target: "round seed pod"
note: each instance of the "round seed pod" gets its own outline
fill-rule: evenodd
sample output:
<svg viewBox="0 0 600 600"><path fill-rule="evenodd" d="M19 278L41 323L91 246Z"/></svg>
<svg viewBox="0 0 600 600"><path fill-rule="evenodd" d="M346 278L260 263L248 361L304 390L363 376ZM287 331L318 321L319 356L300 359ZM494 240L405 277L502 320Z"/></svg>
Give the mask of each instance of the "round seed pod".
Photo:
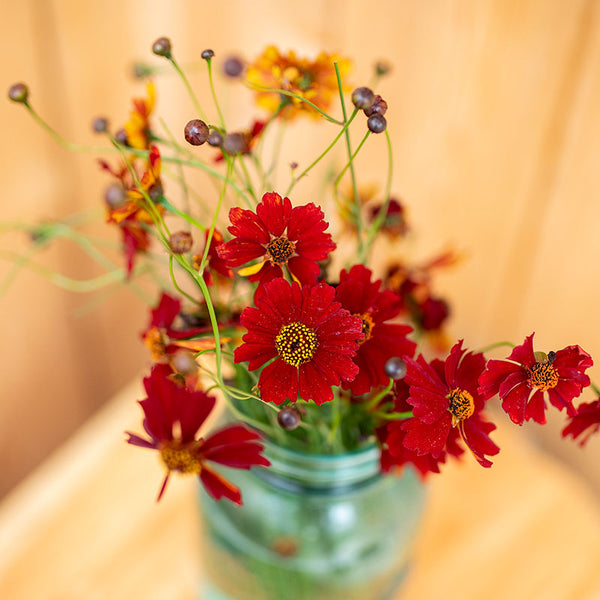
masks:
<svg viewBox="0 0 600 600"><path fill-rule="evenodd" d="M209 132L208 143L211 146L216 147L220 147L223 143L223 137L220 132L219 133L217 130L213 130Z"/></svg>
<svg viewBox="0 0 600 600"><path fill-rule="evenodd" d="M233 56L226 59L223 66L223 70L224 74L231 78L235 78L239 77L242 73L244 69L244 64L242 60L235 56Z"/></svg>
<svg viewBox="0 0 600 600"><path fill-rule="evenodd" d="M182 254L190 251L193 244L193 240L192 236L189 232L185 231L178 231L171 234L169 238L169 246L171 250L174 254Z"/></svg>
<svg viewBox="0 0 600 600"><path fill-rule="evenodd" d="M246 150L247 144L245 135L241 133L233 133L225 135L223 141L222 148L226 153L231 155L242 154Z"/></svg>
<svg viewBox="0 0 600 600"><path fill-rule="evenodd" d="M92 123L92 128L95 133L105 133L108 129L108 120L104 117L97 117Z"/></svg>
<svg viewBox="0 0 600 600"><path fill-rule="evenodd" d="M204 144L209 139L209 129L205 122L199 119L192 119L185 125L184 132L185 140L190 144L196 146Z"/></svg>
<svg viewBox="0 0 600 600"><path fill-rule="evenodd" d="M390 378L395 379L402 379L406 374L407 370L407 366L404 360L398 357L392 357L387 360L384 366L384 371Z"/></svg>
<svg viewBox="0 0 600 600"><path fill-rule="evenodd" d="M381 133L385 130L387 126L387 122L384 116L378 113L375 113L368 118L367 122L367 126L370 131L374 133Z"/></svg>
<svg viewBox="0 0 600 600"><path fill-rule="evenodd" d="M23 83L16 83L11 86L8 91L8 96L11 101L19 103L26 103L28 99L29 91L27 85Z"/></svg>
<svg viewBox="0 0 600 600"><path fill-rule="evenodd" d="M213 50L211 49L204 49L206 50L202 51L201 56L202 59L209 60L213 58L215 54Z"/></svg>
<svg viewBox="0 0 600 600"><path fill-rule="evenodd" d="M299 425L301 421L301 415L298 409L294 406L286 406L279 411L277 419L280 426L284 429L290 431L296 429Z"/></svg>
<svg viewBox="0 0 600 600"><path fill-rule="evenodd" d="M361 109L366 109L370 107L373 103L375 96L371 89L367 87L360 87L353 90L351 98L353 103L356 108Z"/></svg>
<svg viewBox="0 0 600 600"><path fill-rule="evenodd" d="M156 55L161 56L167 58L171 58L171 52L172 48L170 39L166 37L161 37L156 39L152 45L152 52Z"/></svg>
<svg viewBox="0 0 600 600"><path fill-rule="evenodd" d="M369 117L374 114L378 114L383 115L387 112L388 106L387 102L379 95L376 95L373 104L369 108L364 110L365 116Z"/></svg>

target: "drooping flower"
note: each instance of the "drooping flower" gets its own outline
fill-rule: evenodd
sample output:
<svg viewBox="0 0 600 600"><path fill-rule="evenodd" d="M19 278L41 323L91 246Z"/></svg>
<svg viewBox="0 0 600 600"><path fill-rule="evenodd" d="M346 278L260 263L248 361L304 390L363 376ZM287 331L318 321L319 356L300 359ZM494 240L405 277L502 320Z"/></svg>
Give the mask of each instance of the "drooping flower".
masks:
<svg viewBox="0 0 600 600"><path fill-rule="evenodd" d="M162 184L160 179L161 161L159 150L156 146L152 146L149 154L147 167L141 178L139 187L133 186L127 190L123 202L115 206L107 205L107 222L117 224L122 230L124 251L126 259L126 270L128 277L133 270L136 255L147 250L150 244L150 237L147 230L147 226L152 225L154 221L148 210L146 195L152 200L158 200L163 193ZM159 214L164 214L164 207L158 204L154 207ZM104 164L103 169L108 167Z"/></svg>
<svg viewBox="0 0 600 600"><path fill-rule="evenodd" d="M154 109L156 96L154 85L152 81L148 81L146 85L147 98L133 98L133 109L130 113L129 120L125 123L124 128L127 138L127 142L129 146L135 149L145 150L149 148L151 139L150 126L150 117Z"/></svg>
<svg viewBox="0 0 600 600"><path fill-rule="evenodd" d="M193 474L198 476L208 493L217 500L224 497L237 504L242 504L241 491L209 464L216 463L235 468L248 469L256 465L269 466L269 462L262 454L263 447L259 434L242 425L229 426L217 431L206 438L198 437L198 432L215 406L215 398L202 391L193 391L174 382L169 376L171 372L166 365L155 365L148 377L143 380L147 398L139 402L144 414L143 426L148 437L143 437L127 431L128 443L141 447L157 450L167 471L159 492L157 500L162 497L172 472L188 475Z"/></svg>
<svg viewBox="0 0 600 600"><path fill-rule="evenodd" d="M329 253L336 247L331 238L330 234L324 233L328 226L321 209L312 203L292 208L291 202L287 197L282 199L279 194L273 192L264 194L255 211L235 207L230 210L229 217L232 225L227 229L235 238L217 247L218 255L231 267L236 267L258 259L257 263L239 271L240 275L248 275L250 281L260 281L262 285L271 280L282 276L284 266L293 278L303 284L315 284L320 271L317 261L325 260Z"/></svg>
<svg viewBox="0 0 600 600"><path fill-rule="evenodd" d="M262 400L280 405L287 399L294 402L299 398L313 401L318 405L333 399L332 386L353 380L358 370L352 359L358 347L357 341L361 336L361 320L353 316L336 302L334 288L324 283L301 287L295 281L291 284L282 278L278 278L264 285L264 294L256 299L256 307L245 307L241 317L241 323L248 331L242 338L243 344L235 350L235 363L248 362L248 370L255 370L268 362L261 372L258 384Z"/></svg>
<svg viewBox="0 0 600 600"><path fill-rule="evenodd" d="M359 369L357 376L350 383L344 383L343 388L350 389L353 395L365 394L373 387L388 384L389 378L384 371L385 362L393 356L413 356L417 344L406 336L412 332L412 328L408 325L387 323L388 321L398 315L401 309L401 299L391 290L380 291L381 281L371 281L372 272L362 265L355 265L348 271L342 270L340 277L340 282L336 289L336 298L347 311L361 319L364 338L359 341L359 349L353 360Z"/></svg>
<svg viewBox="0 0 600 600"><path fill-rule="evenodd" d="M158 305L151 312L151 318L149 326L142 334L142 339L149 350L153 361L157 363L172 364L173 355L181 350L189 350L194 352L215 348L215 341L212 335L212 326L194 327L183 327L177 328L173 326L181 310L181 302L163 292Z"/></svg>
<svg viewBox="0 0 600 600"><path fill-rule="evenodd" d="M403 443L407 433L401 426L416 417L411 417L412 407L407 401L410 389L407 383L403 380L396 380L392 389L392 394L385 399L382 404L391 407L386 411L396 415L407 414L406 419L388 421L382 426L377 428L375 432L381 444L381 466L383 472L388 473L411 464L423 479L431 473L440 473L440 465L445 463L448 456L460 456L465 450L459 445L460 435L457 428L451 428L444 450L435 459L430 453L420 454L415 450L407 448Z"/></svg>
<svg viewBox="0 0 600 600"><path fill-rule="evenodd" d="M480 378L480 392L487 398L498 394L502 401L502 407L514 423L522 425L525 420L533 420L541 425L546 422L546 398L559 410L565 409L570 417L577 414L572 402L591 381L584 371L593 364L591 357L577 345L569 346L559 351L546 354L533 352L533 332L521 345L514 348L506 360L490 360L485 371Z"/></svg>
<svg viewBox="0 0 600 600"><path fill-rule="evenodd" d="M246 80L250 87L257 91L257 104L271 113L275 112L283 105L279 113L282 118L291 119L300 114L308 114L316 118L320 116L316 110L298 98L287 96L271 91L265 91L265 88L285 90L310 101L324 111L328 109L332 101L338 94L338 84L334 65L337 61L342 81L351 69L351 61L334 54L322 52L313 60L298 57L293 50L284 55L274 46L268 46L260 56L247 67Z"/></svg>
<svg viewBox="0 0 600 600"><path fill-rule="evenodd" d="M381 231L388 234L393 239L404 236L408 233L409 228L406 217L405 205L394 198L390 198L381 227ZM370 221L372 222L379 218L384 207L384 203L380 203L371 207L369 217Z"/></svg>
<svg viewBox="0 0 600 600"><path fill-rule="evenodd" d="M580 404L575 415L571 416L567 425L562 431L562 437L572 436L575 439L580 438L579 443L582 447L593 434L600 432L600 397L594 401Z"/></svg>
<svg viewBox="0 0 600 600"><path fill-rule="evenodd" d="M402 442L405 447L420 454L430 453L436 459L446 450L454 427L458 429L461 438L479 463L485 467L490 467L493 463L485 456L498 454L499 449L489 437L489 433L495 429L495 425L484 420L481 414L485 401L478 391L478 379L485 366L485 357L480 353L468 352L462 348L462 340L454 345L445 361L434 360L430 364L420 354L416 361L405 356L407 371L404 381L410 386L408 402L413 408L413 418L403 422L402 429L407 433Z"/></svg>

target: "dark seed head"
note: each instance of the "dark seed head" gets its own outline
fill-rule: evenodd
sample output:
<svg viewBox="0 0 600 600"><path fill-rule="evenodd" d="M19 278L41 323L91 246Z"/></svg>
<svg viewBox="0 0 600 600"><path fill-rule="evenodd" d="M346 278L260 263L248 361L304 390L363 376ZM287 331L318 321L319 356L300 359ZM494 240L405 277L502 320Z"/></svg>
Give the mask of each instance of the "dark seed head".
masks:
<svg viewBox="0 0 600 600"><path fill-rule="evenodd" d="M157 55L163 57L170 58L172 48L170 39L166 37L161 37L154 41L152 48L152 52Z"/></svg>
<svg viewBox="0 0 600 600"><path fill-rule="evenodd" d="M230 77L235 78L239 77L242 73L244 69L244 64L242 60L237 57L233 56L226 59L223 66L223 70L224 74Z"/></svg>
<svg viewBox="0 0 600 600"><path fill-rule="evenodd" d="M386 375L393 379L401 379L405 376L407 371L407 367L405 361L398 357L392 357L387 360L384 366L384 371Z"/></svg>
<svg viewBox="0 0 600 600"><path fill-rule="evenodd" d="M359 109L365 109L369 108L372 104L374 100L375 96L371 89L367 87L360 87L355 89L352 93L352 101L355 107Z"/></svg>
<svg viewBox="0 0 600 600"><path fill-rule="evenodd" d="M365 116L369 117L374 114L378 114L383 115L387 112L388 106L387 102L379 95L376 95L373 103L369 108L364 110Z"/></svg>
<svg viewBox="0 0 600 600"><path fill-rule="evenodd" d="M213 50L211 49L204 49L206 50L202 51L201 56L202 59L209 60L213 58L215 54Z"/></svg>
<svg viewBox="0 0 600 600"><path fill-rule="evenodd" d="M222 149L228 154L232 155L241 154L245 151L247 147L247 143L246 136L242 133L232 133L226 135L223 140Z"/></svg>
<svg viewBox="0 0 600 600"><path fill-rule="evenodd" d="M121 145L126 146L128 145L127 133L126 135L125 129L121 128L115 134L115 141Z"/></svg>
<svg viewBox="0 0 600 600"><path fill-rule="evenodd" d="M290 431L296 429L299 425L301 421L301 415L299 411L296 407L292 406L283 407L279 412L277 419L280 426L284 429Z"/></svg>
<svg viewBox="0 0 600 600"><path fill-rule="evenodd" d="M368 118L367 122L367 126L370 131L374 133L379 133L384 132L387 126L387 122L384 116L378 113L375 113Z"/></svg>
<svg viewBox="0 0 600 600"><path fill-rule="evenodd" d="M209 139L209 129L205 122L199 119L192 119L186 125L184 131L184 135L187 142L192 145L197 146L204 144Z"/></svg>
<svg viewBox="0 0 600 600"><path fill-rule="evenodd" d="M212 130L209 134L208 140L208 144L211 146L216 147L220 147L223 143L223 137L220 132L216 130Z"/></svg>
<svg viewBox="0 0 600 600"><path fill-rule="evenodd" d="M120 206L124 203L126 195L125 191L121 185L117 183L111 183L106 189L104 193L104 197L105 201L110 208L115 208Z"/></svg>
<svg viewBox="0 0 600 600"><path fill-rule="evenodd" d="M108 120L104 117L99 117L94 120L92 124L92 128L95 133L105 133L108 129Z"/></svg>
<svg viewBox="0 0 600 600"><path fill-rule="evenodd" d="M8 91L8 98L14 102L21 103L26 103L28 99L29 90L25 83L16 83L11 86Z"/></svg>
<svg viewBox="0 0 600 600"><path fill-rule="evenodd" d="M191 248L193 244L193 240L192 236L189 232L185 231L178 231L171 234L169 240L169 246L171 250L174 254L182 254L188 252Z"/></svg>

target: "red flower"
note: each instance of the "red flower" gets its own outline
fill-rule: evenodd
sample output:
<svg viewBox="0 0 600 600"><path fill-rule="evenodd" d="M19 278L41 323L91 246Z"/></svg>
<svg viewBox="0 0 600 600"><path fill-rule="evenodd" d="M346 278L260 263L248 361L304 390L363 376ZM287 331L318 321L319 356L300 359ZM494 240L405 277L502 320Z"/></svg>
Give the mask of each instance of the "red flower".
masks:
<svg viewBox="0 0 600 600"><path fill-rule="evenodd" d="M521 425L526 420L533 420L543 425L546 421L545 412L546 407L545 393L551 404L560 410L565 407L569 416L574 416L576 412L572 402L590 382L589 377L583 372L593 364L591 357L578 346L570 346L539 358L533 350L533 333L527 337L522 345L515 347L507 360L490 360L485 371L480 378L480 393L488 398L496 394L502 399L502 407L514 423Z"/></svg>
<svg viewBox="0 0 600 600"><path fill-rule="evenodd" d="M570 417L570 421L567 426L563 429L562 434L563 437L570 435L575 439L584 434L578 443L583 446L587 441L591 435L600 431L600 397L592 402L580 404L576 415Z"/></svg>
<svg viewBox="0 0 600 600"><path fill-rule="evenodd" d="M315 284L320 271L317 261L324 260L335 247L330 235L323 232L329 226L323 219L323 211L313 203L292 208L289 198L282 199L279 194L272 192L264 195L255 212L237 207L231 209L229 215L232 225L227 229L235 238L217 247L218 255L225 260L228 266L236 267L259 258L258 263L240 271L240 274L249 276L250 281L259 281L263 284L283 275L283 266L287 268L293 278L303 284Z"/></svg>
<svg viewBox="0 0 600 600"><path fill-rule="evenodd" d="M351 381L359 370L352 360L358 346L357 341L361 335L361 321L342 308L340 304L334 301L335 289L325 283L301 288L296 282L291 284L279 277L265 285L263 295L256 300L257 308L245 307L241 317L241 324L249 330L242 338L244 343L235 350L235 363L249 361L248 370L254 370L271 361L261 372L258 385L263 401L281 404L288 398L293 402L300 397L306 400L312 399L318 405L333 399L332 385L339 385L341 381Z"/></svg>
<svg viewBox="0 0 600 600"><path fill-rule="evenodd" d="M407 433L402 444L407 448L421 454L429 453L435 458L439 458L443 451L447 450L453 427L457 427L461 437L478 462L485 467L490 467L492 463L485 455L495 455L500 450L489 437L489 433L495 429L495 425L483 420L480 414L484 406L484 399L478 392L477 381L485 366L485 357L480 353L473 353L462 350L462 340L453 346L445 362L435 360L430 364L420 355L416 361L404 356L407 367L407 373L404 380L410 387L408 403L413 406L413 418L402 423L402 429Z"/></svg>
<svg viewBox="0 0 600 600"><path fill-rule="evenodd" d="M191 391L169 379L170 370L166 366L156 365L144 382L147 398L139 402L145 416L143 424L148 439L129 432L127 442L140 447L158 450L167 471L158 495L157 501L162 497L172 471L184 474L197 474L208 493L217 500L224 497L238 504L242 503L240 490L207 463L212 462L235 468L248 469L255 465L269 466L269 461L261 454L263 449L259 434L241 425L228 426L214 433L207 438L197 438L197 434L215 405L215 399L202 391Z"/></svg>
<svg viewBox="0 0 600 600"><path fill-rule="evenodd" d="M336 298L347 311L361 319L364 337L359 342L359 349L353 360L360 369L355 379L343 385L345 389L350 389L353 395L365 394L373 387L388 384L389 378L384 371L384 365L390 357L408 355L412 357L416 348L416 343L406 337L413 329L408 325L392 324L385 322L398 315L401 309L401 300L392 290L380 291L381 281L371 282L372 272L362 265L355 265L347 272L343 270L340 276L340 283L336 289Z"/></svg>
<svg viewBox="0 0 600 600"><path fill-rule="evenodd" d="M430 453L420 454L415 450L407 448L403 443L407 433L401 426L416 417L408 417L407 419L389 422L383 427L378 429L376 433L382 444L381 461L382 471L387 473L397 468L412 465L424 479L429 473L439 473L441 464L445 463L447 456L451 455L457 457L461 455L464 451L459 444L460 435L457 428L452 428L448 437L445 448L436 459ZM407 403L410 388L403 379L394 382L393 412L397 413L412 412L412 406Z"/></svg>
<svg viewBox="0 0 600 600"><path fill-rule="evenodd" d="M198 339L192 339L198 336L212 333L212 326L188 328L176 328L172 326L181 310L181 302L163 292L159 304L151 312L151 320L147 329L142 335L145 344L151 352L152 361L159 363L168 363L176 352L183 349L198 352L215 347L214 337L210 336Z"/></svg>

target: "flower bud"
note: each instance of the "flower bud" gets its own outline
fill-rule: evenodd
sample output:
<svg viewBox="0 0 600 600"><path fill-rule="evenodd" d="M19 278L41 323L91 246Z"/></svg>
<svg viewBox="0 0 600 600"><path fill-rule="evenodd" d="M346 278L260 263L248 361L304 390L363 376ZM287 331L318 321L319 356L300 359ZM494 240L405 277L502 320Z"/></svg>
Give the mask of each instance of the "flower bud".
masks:
<svg viewBox="0 0 600 600"><path fill-rule="evenodd" d="M171 52L172 48L170 39L166 37L159 37L152 45L152 52L156 55L161 56L167 58L171 58Z"/></svg>
<svg viewBox="0 0 600 600"><path fill-rule="evenodd" d="M387 360L384 366L384 371L386 375L393 379L402 379L406 374L407 370L407 366L404 360L398 357L392 357Z"/></svg>
<svg viewBox="0 0 600 600"><path fill-rule="evenodd" d="M244 69L244 64L242 60L237 57L233 56L226 59L224 63L223 68L224 74L230 77L235 78L239 77L242 73Z"/></svg>
<svg viewBox="0 0 600 600"><path fill-rule="evenodd" d="M284 429L290 431L296 429L299 425L301 421L301 415L298 409L294 406L288 406L281 408L278 414L277 419L280 426Z"/></svg>
<svg viewBox="0 0 600 600"><path fill-rule="evenodd" d="M388 106L387 102L379 95L376 95L373 103L369 108L364 110L365 116L369 117L374 114L378 114L383 115L387 112Z"/></svg>
<svg viewBox="0 0 600 600"><path fill-rule="evenodd" d="M205 60L209 60L213 58L215 54L213 50L211 49L205 49L201 54L201 58Z"/></svg>
<svg viewBox="0 0 600 600"><path fill-rule="evenodd" d="M231 155L242 154L247 148L247 143L246 136L242 133L232 133L226 135L223 140L222 148L226 153Z"/></svg>
<svg viewBox="0 0 600 600"><path fill-rule="evenodd" d="M106 189L104 193L104 198L107 205L111 208L116 208L120 206L124 203L126 196L126 192L120 184L116 183L111 183Z"/></svg>
<svg viewBox="0 0 600 600"><path fill-rule="evenodd" d="M92 123L92 128L95 133L103 133L107 132L108 128L108 120L104 117L97 117Z"/></svg>
<svg viewBox="0 0 600 600"><path fill-rule="evenodd" d="M378 77L380 77L384 76L390 72L391 68L390 64L385 61L381 60L375 64L375 70Z"/></svg>
<svg viewBox="0 0 600 600"><path fill-rule="evenodd" d="M171 234L169 240L169 246L171 250L174 254L181 254L189 252L193 244L193 240L192 236L189 232L185 231L178 231Z"/></svg>
<svg viewBox="0 0 600 600"><path fill-rule="evenodd" d="M16 83L11 86L8 91L8 98L14 102L26 104L27 103L29 92L28 87L23 83Z"/></svg>
<svg viewBox="0 0 600 600"><path fill-rule="evenodd" d="M125 129L121 128L115 133L115 141L119 144L124 146L128 146L128 142L127 135Z"/></svg>
<svg viewBox="0 0 600 600"><path fill-rule="evenodd" d="M354 90L351 97L353 103L356 108L361 109L366 109L370 107L373 103L375 96L371 89L367 87L359 87Z"/></svg>
<svg viewBox="0 0 600 600"><path fill-rule="evenodd" d="M384 116L378 113L375 113L368 118L367 122L367 126L370 131L374 133L379 133L384 132L387 126L387 122Z"/></svg>
<svg viewBox="0 0 600 600"><path fill-rule="evenodd" d="M198 365L195 360L192 352L187 350L179 350L172 356L172 367L178 372L184 375L191 375L195 374L198 368Z"/></svg>
<svg viewBox="0 0 600 600"><path fill-rule="evenodd" d="M184 129L184 135L187 142L192 145L197 146L204 144L209 139L209 129L205 122L199 119L193 119L187 123Z"/></svg>
<svg viewBox="0 0 600 600"><path fill-rule="evenodd" d="M220 132L216 130L212 130L209 134L208 140L208 144L211 146L216 147L220 147L223 143L223 137Z"/></svg>

